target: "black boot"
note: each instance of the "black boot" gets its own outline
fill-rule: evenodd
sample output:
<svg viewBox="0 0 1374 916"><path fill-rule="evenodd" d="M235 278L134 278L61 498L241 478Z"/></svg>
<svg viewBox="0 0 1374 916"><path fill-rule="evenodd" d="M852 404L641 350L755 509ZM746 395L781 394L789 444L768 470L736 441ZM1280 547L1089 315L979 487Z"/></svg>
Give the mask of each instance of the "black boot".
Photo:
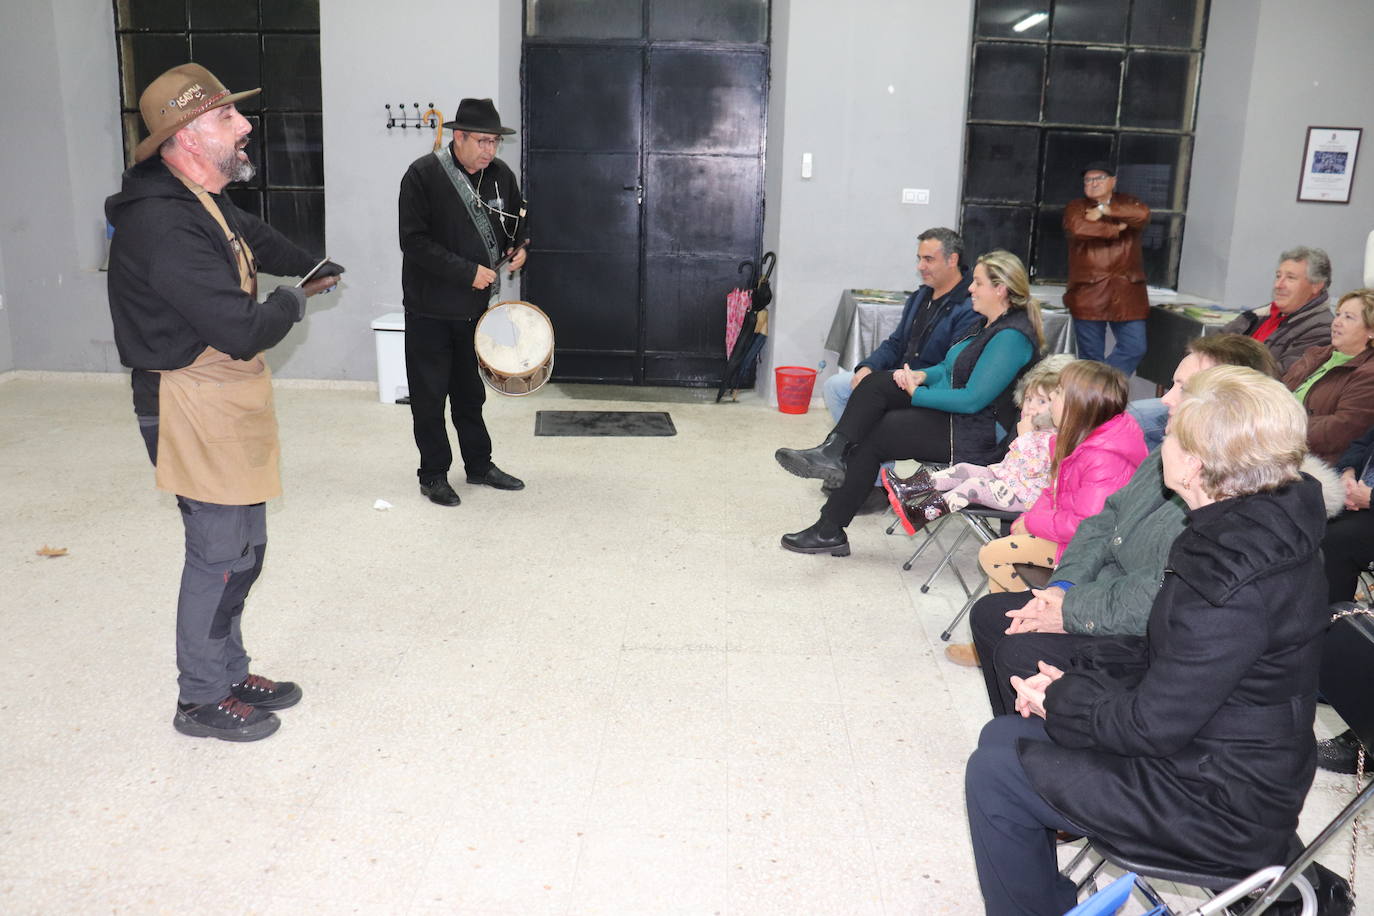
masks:
<svg viewBox="0 0 1374 916"><path fill-rule="evenodd" d="M798 477L821 480L833 487L838 487L843 483L845 475L844 452L849 442L848 438L833 430L821 444L813 448L802 450L783 448L776 451L775 458L784 469Z"/></svg>
<svg viewBox="0 0 1374 916"><path fill-rule="evenodd" d="M842 528L831 526L822 519L800 532L785 534L781 540L782 546L789 551L812 554L827 553L839 557L848 556L850 552L847 536Z"/></svg>

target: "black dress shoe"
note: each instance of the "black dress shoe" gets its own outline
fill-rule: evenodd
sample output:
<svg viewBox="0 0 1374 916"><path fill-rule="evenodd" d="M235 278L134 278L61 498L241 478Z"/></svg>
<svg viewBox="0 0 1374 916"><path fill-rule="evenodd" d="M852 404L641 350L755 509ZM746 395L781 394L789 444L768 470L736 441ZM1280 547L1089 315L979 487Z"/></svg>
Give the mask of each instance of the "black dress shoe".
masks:
<svg viewBox="0 0 1374 916"><path fill-rule="evenodd" d="M431 501L439 505L450 507L460 505L460 498L445 478L440 478L431 482L420 481L420 492Z"/></svg>
<svg viewBox="0 0 1374 916"><path fill-rule="evenodd" d="M466 479L469 484L490 486L496 489L512 491L524 489L524 482L504 472L493 464L484 475L467 475Z"/></svg>
<svg viewBox="0 0 1374 916"><path fill-rule="evenodd" d="M850 555L850 548L845 532L841 528L835 536L826 536L819 532L821 523L819 522L802 531L783 535L781 542L782 546L789 551L810 554L828 553L833 556L841 557Z"/></svg>
<svg viewBox="0 0 1374 916"><path fill-rule="evenodd" d="M844 453L849 443L844 436L832 431L821 444L810 449L799 449L782 448L775 451L775 459L787 471L798 477L821 480L833 487L838 487L844 482L845 474Z"/></svg>
<svg viewBox="0 0 1374 916"><path fill-rule="evenodd" d="M1317 761L1319 768L1336 773L1349 774L1356 773L1359 749L1360 746L1352 731L1347 731L1333 738L1317 742ZM1370 761L1367 753L1366 767L1374 767L1374 761Z"/></svg>

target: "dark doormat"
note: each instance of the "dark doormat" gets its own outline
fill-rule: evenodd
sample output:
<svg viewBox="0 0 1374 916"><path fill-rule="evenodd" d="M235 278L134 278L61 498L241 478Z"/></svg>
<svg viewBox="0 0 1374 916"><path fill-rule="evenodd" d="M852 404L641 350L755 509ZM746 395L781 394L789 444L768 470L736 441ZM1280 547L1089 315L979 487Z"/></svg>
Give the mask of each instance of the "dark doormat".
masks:
<svg viewBox="0 0 1374 916"><path fill-rule="evenodd" d="M654 411L583 411L541 410L536 413L535 436L569 436L592 437L634 436L675 436L676 430L668 412Z"/></svg>

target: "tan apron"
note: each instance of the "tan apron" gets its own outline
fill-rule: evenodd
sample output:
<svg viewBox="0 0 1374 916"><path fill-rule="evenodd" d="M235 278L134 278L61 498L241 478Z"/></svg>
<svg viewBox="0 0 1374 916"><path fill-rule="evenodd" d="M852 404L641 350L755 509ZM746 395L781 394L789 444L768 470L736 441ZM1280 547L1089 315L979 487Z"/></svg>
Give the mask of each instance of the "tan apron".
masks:
<svg viewBox="0 0 1374 916"><path fill-rule="evenodd" d="M252 505L280 495L279 458L280 452L270 370L261 354L244 362L207 346L192 364L179 370L161 370L158 446L156 481L157 488L200 501L226 505ZM237 260L242 289L256 299L256 273L248 243L231 231L216 203L204 188L172 169L173 173L189 188L224 231Z"/></svg>

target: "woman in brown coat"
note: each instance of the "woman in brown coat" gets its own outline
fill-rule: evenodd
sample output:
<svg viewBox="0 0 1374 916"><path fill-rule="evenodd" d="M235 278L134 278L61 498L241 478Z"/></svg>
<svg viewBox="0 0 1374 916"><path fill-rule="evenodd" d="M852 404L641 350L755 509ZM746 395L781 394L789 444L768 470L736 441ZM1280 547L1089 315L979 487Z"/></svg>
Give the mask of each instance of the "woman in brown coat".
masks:
<svg viewBox="0 0 1374 916"><path fill-rule="evenodd" d="M1305 406L1308 414L1308 444L1312 454L1334 465L1355 439L1374 426L1374 289L1359 289L1342 296L1331 326L1332 345L1309 348L1284 376L1283 381Z"/></svg>

